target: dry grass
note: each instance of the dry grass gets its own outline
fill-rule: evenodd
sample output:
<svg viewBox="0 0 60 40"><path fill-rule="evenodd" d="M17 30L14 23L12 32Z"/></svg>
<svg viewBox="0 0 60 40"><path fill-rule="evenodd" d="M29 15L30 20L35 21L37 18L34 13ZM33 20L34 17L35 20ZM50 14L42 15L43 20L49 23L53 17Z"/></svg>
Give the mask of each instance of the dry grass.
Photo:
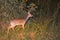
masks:
<svg viewBox="0 0 60 40"><path fill-rule="evenodd" d="M59 40L60 38L59 39L60 31L60 21L58 20L60 20L58 15L60 15L59 11L60 9L59 10L60 7L58 3L54 1L54 2L51 0L43 0L45 1L39 0L41 1L37 0L39 1L38 7L39 6L38 10L37 11L39 12L35 13L32 11L34 13L31 13L35 16L29 20L26 24L24 28L24 31L21 27L20 29L21 25L20 27L19 25L14 28L14 32L11 28L9 31L8 36L7 33L7 28L9 27L9 23L11 19L16 18L21 18L19 17L24 18L25 18L27 14L26 15L26 10L28 9L24 10L26 5L25 1L26 2L27 1L27 2L31 2L33 1L29 1L26 0L26 1L23 0L25 2L22 2L19 0L3 0L5 1L0 0L0 40ZM32 7L31 10L34 10L34 7ZM31 5L27 7L29 7L30 10ZM18 8L21 6L23 8ZM35 3L35 0L34 1ZM29 4L30 4L31 3L29 3ZM37 3L36 2L36 4L37 4ZM23 4L23 5L22 6L22 4ZM12 5L13 5L13 6L12 7ZM52 6L53 5L55 6ZM58 6L57 7L57 5L58 5ZM41 6L41 7L40 8L40 6ZM35 11L36 11L36 10L35 9Z"/></svg>

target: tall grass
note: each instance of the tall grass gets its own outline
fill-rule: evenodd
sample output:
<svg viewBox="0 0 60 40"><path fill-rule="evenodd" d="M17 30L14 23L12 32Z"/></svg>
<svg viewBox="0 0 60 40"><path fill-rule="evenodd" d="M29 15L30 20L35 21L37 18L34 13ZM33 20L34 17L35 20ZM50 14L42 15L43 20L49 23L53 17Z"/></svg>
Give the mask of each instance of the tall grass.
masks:
<svg viewBox="0 0 60 40"><path fill-rule="evenodd" d="M60 28L59 30L60 26L59 23L60 25L60 21L58 20L60 20L58 15L60 15L59 13L60 13L59 11L60 9L59 10L60 6L60 2L59 4L58 0L53 1L51 0L36 0L38 1L35 0L31 1L29 0L23 1L25 0L21 1L23 0L0 0L0 40L59 40L60 38L59 39L60 32ZM37 4L38 9L37 7L36 11L33 6L32 9L31 8L32 12L33 16L34 14L33 18L29 19L24 28L24 31L19 25L14 28L14 32L11 28L10 30L7 36L7 28L9 27L9 23L11 19L16 18L24 18L28 15L27 14L26 10L30 10L31 6L32 6L34 5L30 5L30 6L28 5L32 3L33 2L35 4Z"/></svg>

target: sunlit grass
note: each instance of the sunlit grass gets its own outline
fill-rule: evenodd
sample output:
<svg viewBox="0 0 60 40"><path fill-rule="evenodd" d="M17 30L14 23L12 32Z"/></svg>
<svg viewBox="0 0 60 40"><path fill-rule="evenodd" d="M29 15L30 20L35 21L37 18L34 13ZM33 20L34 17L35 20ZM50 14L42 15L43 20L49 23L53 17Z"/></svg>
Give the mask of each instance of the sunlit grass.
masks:
<svg viewBox="0 0 60 40"><path fill-rule="evenodd" d="M9 33L8 34L7 36L7 28L5 29L4 30L1 26L0 33L0 39L7 40L23 40L21 39L28 40L32 40L30 39L35 40L46 40L44 39L48 40L53 39L50 37L53 37L54 39L53 35L54 37L54 33L51 31L52 32L47 32L47 30L48 24L53 20L49 19L47 19L44 21L44 25L33 20L29 22L27 22L24 28L24 31L21 27L20 25L19 27L19 25L14 28L14 30L10 29ZM48 38L45 37L48 36ZM34 21L34 22L33 23L33 21ZM7 27L8 27L8 26L7 25ZM34 33L35 33L35 34L34 35ZM31 35L30 36L30 34L31 34ZM32 36L32 37L31 38L31 36ZM34 39L34 37L35 37L35 38Z"/></svg>

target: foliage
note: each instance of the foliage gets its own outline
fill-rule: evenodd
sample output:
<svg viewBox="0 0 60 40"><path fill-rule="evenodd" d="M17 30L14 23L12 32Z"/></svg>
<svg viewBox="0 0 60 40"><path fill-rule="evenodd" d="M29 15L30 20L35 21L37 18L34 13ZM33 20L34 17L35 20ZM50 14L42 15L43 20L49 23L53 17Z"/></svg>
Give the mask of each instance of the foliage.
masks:
<svg viewBox="0 0 60 40"><path fill-rule="evenodd" d="M60 38L59 39L60 31L60 17L59 19L60 15L60 11L59 13L60 9L60 1L58 0L0 0L0 40L23 40L21 39L25 38L25 40L30 40L31 38L29 37L33 36L32 38L33 40L33 37L35 37L34 40L59 40ZM25 27L24 31L21 27L20 29L20 26L16 26L14 29L14 32L12 29L10 30L8 35L7 36L7 32L6 32L9 25L10 20L16 18L26 18L27 14L27 11L30 11L32 15L35 15L30 19L29 19L25 26ZM30 36L28 35L31 34Z"/></svg>

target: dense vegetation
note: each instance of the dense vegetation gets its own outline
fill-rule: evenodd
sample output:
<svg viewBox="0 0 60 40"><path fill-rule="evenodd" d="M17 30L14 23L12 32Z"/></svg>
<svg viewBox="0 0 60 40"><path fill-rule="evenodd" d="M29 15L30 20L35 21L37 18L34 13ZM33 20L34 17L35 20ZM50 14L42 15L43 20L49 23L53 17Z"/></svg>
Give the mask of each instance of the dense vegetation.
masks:
<svg viewBox="0 0 60 40"><path fill-rule="evenodd" d="M31 40L31 37L30 39L29 34L32 34L33 38L32 36L32 39L37 40L59 40L60 38L60 17L59 19L60 15L60 1L58 0L0 0L0 40L23 40L21 39L25 38L25 40ZM34 16L28 20L25 26L24 31L21 27L20 29L20 25L19 25L14 28L14 32L11 28L8 35L7 34L7 28L9 27L9 23L11 19L18 18L26 18L27 14L27 11L30 10L32 15Z"/></svg>

